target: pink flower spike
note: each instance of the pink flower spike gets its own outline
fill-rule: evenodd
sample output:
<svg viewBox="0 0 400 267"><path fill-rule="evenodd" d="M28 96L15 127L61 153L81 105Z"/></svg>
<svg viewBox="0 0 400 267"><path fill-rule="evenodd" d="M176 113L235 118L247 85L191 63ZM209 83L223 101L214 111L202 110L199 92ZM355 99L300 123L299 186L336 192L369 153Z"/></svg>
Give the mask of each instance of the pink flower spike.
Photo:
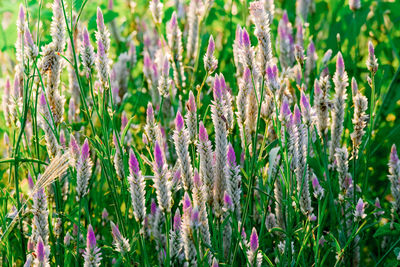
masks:
<svg viewBox="0 0 400 267"><path fill-rule="evenodd" d="M30 173L28 171L28 181L29 189L32 190L33 190L34 186L33 178L32 177Z"/></svg>
<svg viewBox="0 0 400 267"><path fill-rule="evenodd" d="M42 239L39 235L38 243L37 241L36 253L37 259L39 263L43 263L45 262L45 258L46 254L44 244Z"/></svg>
<svg viewBox="0 0 400 267"><path fill-rule="evenodd" d="M395 164L393 165L397 165L399 161L399 156L398 158L397 150L395 144L393 144L391 150L390 156L390 160Z"/></svg>
<svg viewBox="0 0 400 267"><path fill-rule="evenodd" d="M183 202L183 208L184 212L185 212L192 207L190 198L187 192L185 192Z"/></svg>
<svg viewBox="0 0 400 267"><path fill-rule="evenodd" d="M114 6L113 0L109 0L108 3L108 9L111 10L113 9L113 4Z"/></svg>
<svg viewBox="0 0 400 267"><path fill-rule="evenodd" d="M257 232L255 228L253 226L252 232L250 238L250 248L253 252L257 251L257 250L259 246L259 242Z"/></svg>
<svg viewBox="0 0 400 267"><path fill-rule="evenodd" d="M25 13L24 8L22 4L20 4L19 11L19 20L21 24L22 26L25 20Z"/></svg>
<svg viewBox="0 0 400 267"><path fill-rule="evenodd" d="M302 90L301 95L301 104L300 102L302 110L309 111L310 111L311 108L310 105L308 98L304 93Z"/></svg>
<svg viewBox="0 0 400 267"><path fill-rule="evenodd" d="M83 43L84 47L89 47L90 45L90 39L88 31L86 27L85 27L83 31Z"/></svg>
<svg viewBox="0 0 400 267"><path fill-rule="evenodd" d="M225 190L224 195L224 203L226 207L230 210L231 210L233 206L233 202L231 197Z"/></svg>
<svg viewBox="0 0 400 267"><path fill-rule="evenodd" d="M47 103L46 98L44 94L45 93L42 93L39 100L39 104L43 107L47 106Z"/></svg>
<svg viewBox="0 0 400 267"><path fill-rule="evenodd" d="M217 101L221 99L222 97L222 92L220 80L216 74L214 82L213 91L214 100Z"/></svg>
<svg viewBox="0 0 400 267"><path fill-rule="evenodd" d="M374 57L375 55L374 47L371 41L368 42L368 47L369 57Z"/></svg>
<svg viewBox="0 0 400 267"><path fill-rule="evenodd" d="M175 125L178 132L179 130L179 132L183 130L184 126L184 121L182 116L179 110L178 110L175 121Z"/></svg>
<svg viewBox="0 0 400 267"><path fill-rule="evenodd" d="M319 84L318 80L316 79L314 83L314 91L315 95L319 95L323 92L322 91Z"/></svg>
<svg viewBox="0 0 400 267"><path fill-rule="evenodd" d="M236 157L234 149L232 145L230 143L228 146L227 157L227 161L230 167L235 167L236 165Z"/></svg>
<svg viewBox="0 0 400 267"><path fill-rule="evenodd" d="M300 124L301 122L301 114L300 110L297 105L297 103L294 108L293 121L296 124Z"/></svg>
<svg viewBox="0 0 400 267"><path fill-rule="evenodd" d="M98 29L102 29L106 26L104 26L104 21L103 14L100 8L101 7L97 7L97 25Z"/></svg>
<svg viewBox="0 0 400 267"><path fill-rule="evenodd" d="M86 138L83 145L82 144L81 153L82 160L86 160L89 156L90 149L89 146L88 139Z"/></svg>
<svg viewBox="0 0 400 267"><path fill-rule="evenodd" d="M249 35L246 29L244 27L242 34L243 44L246 48L250 48L251 44Z"/></svg>
<svg viewBox="0 0 400 267"><path fill-rule="evenodd" d="M351 85L353 97L357 94L358 90L358 86L355 78L353 76L351 83Z"/></svg>
<svg viewBox="0 0 400 267"><path fill-rule="evenodd" d="M150 120L154 120L154 110L152 105L149 101L147 108L146 115L147 113L147 119Z"/></svg>
<svg viewBox="0 0 400 267"><path fill-rule="evenodd" d="M88 226L87 237L87 247L91 249L94 249L96 246L96 238L95 234L91 225Z"/></svg>
<svg viewBox="0 0 400 267"><path fill-rule="evenodd" d="M136 175L136 176L139 175L139 170L140 172L139 165L139 164L134 152L133 152L132 148L130 151L129 164L130 173Z"/></svg>
<svg viewBox="0 0 400 267"><path fill-rule="evenodd" d="M209 39L208 47L207 48L207 52L208 56L212 56L215 50L215 44L212 34Z"/></svg>
<svg viewBox="0 0 400 267"><path fill-rule="evenodd" d="M194 95L192 91L190 91L189 96L188 104L187 106L189 111L194 113L198 110L197 109L196 103Z"/></svg>
<svg viewBox="0 0 400 267"><path fill-rule="evenodd" d="M162 169L164 165L164 160L161 148L157 140L155 143L154 153L154 157L157 170L158 169Z"/></svg>
<svg viewBox="0 0 400 267"><path fill-rule="evenodd" d="M202 121L200 121L199 126L199 140L202 142L207 142L208 140L208 136L207 131Z"/></svg>
<svg viewBox="0 0 400 267"><path fill-rule="evenodd" d="M173 227L174 231L179 231L181 228L181 218L180 211L181 210L177 209L174 216L173 223Z"/></svg>
<svg viewBox="0 0 400 267"><path fill-rule="evenodd" d="M198 173L197 169L194 170L193 181L195 186L197 187L201 187L202 184L199 173Z"/></svg>
<svg viewBox="0 0 400 267"><path fill-rule="evenodd" d="M338 52L337 57L336 66L336 70L341 77L344 74L345 68L343 57L341 53L342 52Z"/></svg>

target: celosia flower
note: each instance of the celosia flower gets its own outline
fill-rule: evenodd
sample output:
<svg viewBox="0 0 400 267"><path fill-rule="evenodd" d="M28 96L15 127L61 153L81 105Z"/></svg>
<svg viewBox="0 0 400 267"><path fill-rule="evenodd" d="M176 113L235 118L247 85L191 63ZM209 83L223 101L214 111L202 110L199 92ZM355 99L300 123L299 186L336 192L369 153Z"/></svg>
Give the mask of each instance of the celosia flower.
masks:
<svg viewBox="0 0 400 267"><path fill-rule="evenodd" d="M101 262L101 255L100 248L97 247L95 234L91 225L89 225L87 233L87 243L85 251L83 255L85 261L84 262L84 266L87 267L93 267L100 266Z"/></svg>
<svg viewBox="0 0 400 267"><path fill-rule="evenodd" d="M218 66L218 61L215 57L214 54L215 48L215 44L212 34L209 39L209 41L206 54L204 56L203 60L205 69L208 74L212 74Z"/></svg>
<svg viewBox="0 0 400 267"><path fill-rule="evenodd" d="M130 190L132 203L133 211L135 218L138 222L144 223L144 220L146 216L145 195L146 192L145 189L146 184L145 183L144 178L140 171L139 167L139 163L134 152L131 149L129 159L129 168L130 174L128 180L130 186Z"/></svg>
<svg viewBox="0 0 400 267"><path fill-rule="evenodd" d="M171 185L169 179L169 174L168 170L167 165L164 160L164 157L160 146L156 140L154 151L154 164L153 168L155 176L154 177L154 187L156 190L157 200L161 210L165 212L170 212L171 206Z"/></svg>
<svg viewBox="0 0 400 267"><path fill-rule="evenodd" d="M92 171L92 166L93 164L89 156L90 150L89 146L88 139L85 139L84 143L81 148L80 155L76 164L77 176L77 188L76 186L77 194L77 201L81 200L88 192L89 179L90 179Z"/></svg>
<svg viewBox="0 0 400 267"><path fill-rule="evenodd" d="M129 252L130 250L129 240L123 237L119 230L118 226L116 225L111 221L110 223L111 225L112 234L116 251L122 254L123 255Z"/></svg>
<svg viewBox="0 0 400 267"><path fill-rule="evenodd" d="M367 205L363 202L362 198L359 198L359 199L356 206L355 213L354 211L355 220L362 219L363 219L367 216L364 212L365 205Z"/></svg>

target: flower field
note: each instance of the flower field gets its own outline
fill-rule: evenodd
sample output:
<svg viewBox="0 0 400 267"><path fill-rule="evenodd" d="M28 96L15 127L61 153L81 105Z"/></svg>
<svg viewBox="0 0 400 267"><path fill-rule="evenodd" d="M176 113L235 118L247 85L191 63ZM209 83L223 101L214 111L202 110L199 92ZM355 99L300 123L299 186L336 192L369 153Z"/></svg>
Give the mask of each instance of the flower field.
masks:
<svg viewBox="0 0 400 267"><path fill-rule="evenodd" d="M257 1L235 0L124 0L12 0L0 2L0 96L2 100L0 121L0 266L379 266L400 266L400 161L396 146L400 148L400 2L396 0L263 0Z"/></svg>

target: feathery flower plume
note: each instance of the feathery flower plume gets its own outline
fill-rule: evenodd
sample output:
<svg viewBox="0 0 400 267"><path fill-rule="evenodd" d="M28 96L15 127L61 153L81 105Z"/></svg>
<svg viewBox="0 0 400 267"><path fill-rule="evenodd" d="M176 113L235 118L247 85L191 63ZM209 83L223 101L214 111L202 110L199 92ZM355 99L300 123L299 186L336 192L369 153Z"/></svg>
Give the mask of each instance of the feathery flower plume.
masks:
<svg viewBox="0 0 400 267"><path fill-rule="evenodd" d="M88 193L88 190L89 180L91 176L92 168L93 164L90 158L90 150L88 140L89 139L85 139L84 143L81 148L80 155L76 164L77 176L77 188L76 186L77 194L76 198L78 202L79 201Z"/></svg>
<svg viewBox="0 0 400 267"><path fill-rule="evenodd" d="M129 166L130 174L128 180L130 186L130 190L133 210L134 215L136 220L144 225L144 221L146 216L145 195L145 186L146 186L144 178L140 170L138 161L134 153L131 149L129 160Z"/></svg>
<svg viewBox="0 0 400 267"><path fill-rule="evenodd" d="M97 247L95 234L91 225L89 225L87 233L87 242L86 249L83 255L85 261L84 262L84 267L95 267L100 266L101 262L101 255L100 248Z"/></svg>
<svg viewBox="0 0 400 267"><path fill-rule="evenodd" d="M214 54L215 48L215 44L212 34L209 39L209 41L206 54L205 54L203 59L204 63L204 67L206 71L208 74L212 74L218 66L218 61L215 57Z"/></svg>
<svg viewBox="0 0 400 267"><path fill-rule="evenodd" d="M48 247L44 244L43 240L39 237L36 248L36 258L34 262L34 266L39 267L48 267L50 266L48 256L49 252Z"/></svg>
<svg viewBox="0 0 400 267"><path fill-rule="evenodd" d="M355 157L358 158L358 151L362 141L362 139L365 133L364 129L368 121L369 116L365 113L368 108L368 101L366 97L362 95L358 89L357 82L353 76L351 86L352 86L354 109L354 115L352 120L353 124L353 133L350 135L353 143L354 153Z"/></svg>
<svg viewBox="0 0 400 267"><path fill-rule="evenodd" d="M240 204L241 188L241 184L240 167L236 162L236 157L235 152L233 147L230 143L228 146L227 157L227 174L228 186L227 191L232 197L234 208L235 209L238 220L240 217Z"/></svg>
<svg viewBox="0 0 400 267"><path fill-rule="evenodd" d="M97 25L97 30L95 33L97 44L101 43L103 48L104 53L107 57L110 47L110 34L108 30L105 25L104 20L103 14L100 8L101 7L97 7L97 15L96 19Z"/></svg>
<svg viewBox="0 0 400 267"><path fill-rule="evenodd" d="M109 60L107 54L106 55L104 44L100 41L102 40L98 40L97 43L98 47L96 59L96 66L98 74L99 82L100 80L103 89L109 89L109 80L108 82L110 71Z"/></svg>
<svg viewBox="0 0 400 267"><path fill-rule="evenodd" d="M162 20L163 10L163 4L159 1L161 0L151 0L150 3L149 8L152 14L154 22L157 24L161 24Z"/></svg>
<svg viewBox="0 0 400 267"><path fill-rule="evenodd" d="M348 87L348 78L343 59L342 54L339 52L337 56L336 69L333 79L335 86L335 95L333 105L331 131L330 159L331 162L333 162L334 155L336 148L340 147L341 138L343 131L343 127L345 107L345 101L347 97L346 90L347 85Z"/></svg>
<svg viewBox="0 0 400 267"><path fill-rule="evenodd" d="M182 55L183 51L182 44L182 33L178 25L176 13L174 12L172 15L171 19L168 23L167 28L167 34L168 44L171 51L171 63L173 68L174 74L174 78L175 86L179 89L185 86L185 79L183 66L182 61Z"/></svg>
<svg viewBox="0 0 400 267"><path fill-rule="evenodd" d="M157 200L160 207L161 211L166 212L170 212L171 206L171 185L169 179L169 173L167 164L165 163L161 148L158 142L156 141L154 149L154 162L153 166L154 176L154 187L156 190Z"/></svg>
<svg viewBox="0 0 400 267"><path fill-rule="evenodd" d="M90 39L88 31L86 27L85 27L82 34L83 36L82 45L80 51L80 55L82 60L82 64L87 74L90 75L92 72L93 67L95 64L95 56L94 49L90 42Z"/></svg>
<svg viewBox="0 0 400 267"><path fill-rule="evenodd" d="M208 137L207 131L202 121L199 124L199 138L197 146L197 149L200 156L200 177L202 181L204 189L204 200L211 204L213 197L212 193L213 191L214 180L213 157L212 152L213 154L211 142Z"/></svg>
<svg viewBox="0 0 400 267"><path fill-rule="evenodd" d="M173 229L171 230L170 237L170 251L171 259L173 263L180 263L184 257L183 252L183 247L181 239L182 221L180 211L178 208L175 213L175 215L173 219Z"/></svg>
<svg viewBox="0 0 400 267"><path fill-rule="evenodd" d="M189 138L192 143L195 141L197 133L197 108L195 98L192 90L189 93L189 98L186 104L187 113L185 117L185 119L189 135Z"/></svg>
<svg viewBox="0 0 400 267"><path fill-rule="evenodd" d="M223 206L223 195L225 190L227 190L226 166L227 144L228 144L227 137L227 126L225 121L224 102L220 81L216 77L213 88L214 98L212 102L211 110L212 114L212 119L215 130L215 154L214 177L214 209L218 218L221 214L221 210Z"/></svg>
<svg viewBox="0 0 400 267"><path fill-rule="evenodd" d="M279 56L279 61L283 69L286 69L292 66L294 62L294 42L292 34L292 26L290 22L289 21L288 16L286 11L283 12L282 18L279 22L278 29L278 40L280 53Z"/></svg>
<svg viewBox="0 0 400 267"><path fill-rule="evenodd" d="M129 240L123 237L119 230L118 226L116 225L111 221L110 224L111 224L112 234L116 251L122 254L123 255L129 252L130 250Z"/></svg>
<svg viewBox="0 0 400 267"><path fill-rule="evenodd" d="M186 261L188 262L189 266L197 266L197 255L193 237L193 231L191 223L192 211L193 210L191 201L189 196L187 192L185 192L183 202L183 206L182 229L182 238L185 257Z"/></svg>
<svg viewBox="0 0 400 267"><path fill-rule="evenodd" d="M311 77L310 77L313 72L315 68L316 62L318 58L315 47L314 42L311 40L307 48L307 55L305 65L305 78L307 83L309 82Z"/></svg>
<svg viewBox="0 0 400 267"><path fill-rule="evenodd" d="M300 101L301 111L303 121L306 125L310 125L311 123L311 108L308 97L305 95L304 91L301 91L301 97Z"/></svg>
<svg viewBox="0 0 400 267"><path fill-rule="evenodd" d="M33 193L33 203L32 210L33 216L32 239L35 244L40 240L46 245L48 244L49 235L48 222L48 213L49 215L47 204L47 197L45 193L44 188L40 188L40 189Z"/></svg>
<svg viewBox="0 0 400 267"><path fill-rule="evenodd" d="M247 101L250 89L251 91L252 89L251 85L250 87L251 81L251 74L250 69L246 68L244 71L243 76L239 81L239 91L236 99L237 113L236 111L237 120L240 132L241 139L244 149L245 139L245 123L247 111Z"/></svg>
<svg viewBox="0 0 400 267"><path fill-rule="evenodd" d="M250 3L250 12L253 18L256 27L254 32L257 37L259 44L258 49L259 49L257 54L259 58L258 62L260 71L263 76L266 74L266 67L271 64L272 58L272 53L270 31L270 22L269 17L265 9L263 1L255 1Z"/></svg>
<svg viewBox="0 0 400 267"><path fill-rule="evenodd" d="M260 1L264 4L264 8L268 18L268 20L270 24L272 23L275 11L275 9L274 0L264 0Z"/></svg>
<svg viewBox="0 0 400 267"><path fill-rule="evenodd" d="M368 57L366 63L368 70L372 73L373 77L376 73L378 69L379 63L378 65L378 61L375 55L375 52L374 47L371 41L369 41L368 44Z"/></svg>
<svg viewBox="0 0 400 267"><path fill-rule="evenodd" d="M322 199L324 195L324 190L320 184L315 174L313 174L312 181L313 191L314 189L314 194L315 198L320 199Z"/></svg>
<svg viewBox="0 0 400 267"><path fill-rule="evenodd" d="M45 95L43 93L40 95L39 104L39 109L42 115L41 119L40 117L41 126L45 133L46 144L48 153L49 153L50 157L55 157L58 152L59 148L59 146L56 138L53 131L53 127L51 126L52 122L52 117L50 113L51 112L48 108L48 107Z"/></svg>
<svg viewBox="0 0 400 267"><path fill-rule="evenodd" d="M163 60L163 62L161 74L158 81L158 91L160 95L161 96L165 98L168 96L169 92L170 79L169 77L170 67L169 60L167 56L165 56Z"/></svg>
<svg viewBox="0 0 400 267"><path fill-rule="evenodd" d="M219 81L221 88L225 106L225 117L227 125L229 129L229 131L232 131L234 126L234 117L232 103L232 99L231 90L229 89L228 88L226 84L225 79L222 73L220 73L219 76Z"/></svg>
<svg viewBox="0 0 400 267"><path fill-rule="evenodd" d="M391 184L391 192L394 199L392 203L393 208L392 209L392 214L393 218L399 216L400 212L400 186L399 182L400 178L400 161L397 152L396 145L395 147L394 143L391 149L390 157L388 167L389 165L389 173L388 177Z"/></svg>
<svg viewBox="0 0 400 267"><path fill-rule="evenodd" d="M340 188L342 193L349 187L346 183L346 179L348 174L348 151L346 147L342 147L344 148L336 148L335 159L336 157L336 167L339 174L338 179Z"/></svg>
<svg viewBox="0 0 400 267"><path fill-rule="evenodd" d="M236 68L236 77L238 78L243 76L244 66L242 62L242 49L243 41L242 34L243 30L240 25L237 25L234 43L233 46L233 55Z"/></svg>
<svg viewBox="0 0 400 267"><path fill-rule="evenodd" d="M200 21L202 13L202 9L203 1L201 0L191 0L189 6L187 17L188 26L187 39L186 54L188 59L191 60L195 60L197 56L198 50L198 40L199 36L198 34Z"/></svg>
<svg viewBox="0 0 400 267"><path fill-rule="evenodd" d="M62 1L65 1L63 0L55 0L52 5L53 15L51 26L51 29L52 43L54 46L56 52L63 52L65 45L66 38L65 37L65 26L63 10L63 5Z"/></svg>
<svg viewBox="0 0 400 267"><path fill-rule="evenodd" d="M191 181L192 173L191 158L190 158L188 146L189 146L189 134L187 130L184 125L184 120L179 110L176 115L175 124L176 128L173 135L173 138L179 161L179 164L181 169L181 173L183 185L185 190L192 190L192 179Z"/></svg>
<svg viewBox="0 0 400 267"><path fill-rule="evenodd" d="M240 56L241 64L245 67L246 67L250 70L254 77L255 81L257 76L258 78L258 71L257 66L255 60L255 54L254 49L251 45L250 37L246 29L245 28L241 31Z"/></svg>
<svg viewBox="0 0 400 267"><path fill-rule="evenodd" d="M125 176L124 166L121 150L123 151L123 147L122 146L120 150L120 146L118 142L117 137L115 133L113 133L113 143L116 150L114 157L114 165L116 172L117 176L119 179L123 179Z"/></svg>
<svg viewBox="0 0 400 267"><path fill-rule="evenodd" d="M249 242L248 244L247 257L251 267L252 265L253 267L256 258L259 245L259 242L257 232L255 228L253 226L252 232L250 236Z"/></svg>
<svg viewBox="0 0 400 267"><path fill-rule="evenodd" d="M320 82L316 79L314 83L314 107L316 115L316 125L319 133L322 138L325 135L328 128L329 118L329 101L328 96L329 86L329 82L328 80L321 77L324 86L322 87L320 86Z"/></svg>
<svg viewBox="0 0 400 267"><path fill-rule="evenodd" d="M154 114L154 110L152 105L150 101L147 106L147 110L146 112L147 116L146 119L145 132L149 140L154 144L156 141L160 142L161 140L161 133L157 124L155 120Z"/></svg>
<svg viewBox="0 0 400 267"><path fill-rule="evenodd" d="M364 210L366 203L363 202L362 198L358 198L360 199L358 200L354 214L355 220L359 220L363 219L367 216L364 212Z"/></svg>
<svg viewBox="0 0 400 267"><path fill-rule="evenodd" d="M26 27L25 30L24 34L26 46L25 49L26 56L30 59L29 60L33 62L35 60L39 53L38 48L34 42L30 31L28 27Z"/></svg>

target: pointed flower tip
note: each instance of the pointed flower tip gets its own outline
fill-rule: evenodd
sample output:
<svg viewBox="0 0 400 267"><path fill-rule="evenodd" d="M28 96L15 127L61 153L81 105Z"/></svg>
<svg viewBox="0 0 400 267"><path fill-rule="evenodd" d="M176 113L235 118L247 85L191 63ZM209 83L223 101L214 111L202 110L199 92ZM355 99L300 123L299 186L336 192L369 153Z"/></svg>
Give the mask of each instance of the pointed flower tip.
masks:
<svg viewBox="0 0 400 267"><path fill-rule="evenodd" d="M198 169L195 169L193 177L193 181L195 186L197 187L201 187L202 183L201 182L200 176L197 170Z"/></svg>
<svg viewBox="0 0 400 267"><path fill-rule="evenodd" d="M90 44L90 40L88 31L86 27L85 27L83 31L83 43L85 47L88 47Z"/></svg>
<svg viewBox="0 0 400 267"><path fill-rule="evenodd" d="M24 22L25 18L25 14L24 7L21 3L19 9L19 20L22 22Z"/></svg>
<svg viewBox="0 0 400 267"><path fill-rule="evenodd" d="M234 149L232 145L230 144L229 143L227 154L227 160L230 167L235 167L236 165L236 157Z"/></svg>
<svg viewBox="0 0 400 267"><path fill-rule="evenodd" d="M138 175L139 173L139 164L134 152L132 151L134 150L130 150L129 165L130 170L132 174Z"/></svg>
<svg viewBox="0 0 400 267"><path fill-rule="evenodd" d="M207 131L202 121L199 124L199 140L202 142L207 142L208 140L208 136Z"/></svg>
<svg viewBox="0 0 400 267"><path fill-rule="evenodd" d="M179 130L179 132L183 130L184 125L184 121L183 116L182 116L180 111L178 110L175 121L175 125L178 132Z"/></svg>
<svg viewBox="0 0 400 267"><path fill-rule="evenodd" d="M96 246L96 239L95 234L93 230L92 225L90 225L88 226L87 239L87 247L91 249L94 249Z"/></svg>
<svg viewBox="0 0 400 267"><path fill-rule="evenodd" d="M322 93L322 91L319 84L319 81L316 79L314 83L314 91L315 95L318 95Z"/></svg>
<svg viewBox="0 0 400 267"><path fill-rule="evenodd" d="M225 190L224 195L224 202L225 206L229 208L230 210L233 206L233 202L231 197Z"/></svg>
<svg viewBox="0 0 400 267"><path fill-rule="evenodd" d="M86 138L83 145L82 144L81 155L83 160L86 160L89 156L90 149L88 139Z"/></svg>
<svg viewBox="0 0 400 267"><path fill-rule="evenodd" d="M343 57L341 53L342 52L338 52L337 56L336 69L339 74L342 75L344 72L345 67Z"/></svg>
<svg viewBox="0 0 400 267"><path fill-rule="evenodd" d="M164 165L164 161L161 148L158 142L159 141L156 141L154 151L154 155L156 167L158 169L162 169Z"/></svg>
<svg viewBox="0 0 400 267"><path fill-rule="evenodd" d="M358 91L358 86L355 78L353 76L351 83L352 93L354 97L357 93Z"/></svg>
<svg viewBox="0 0 400 267"><path fill-rule="evenodd" d="M370 42L369 40L368 45L369 56L374 56L375 52L374 51L374 47L371 41Z"/></svg>
<svg viewBox="0 0 400 267"><path fill-rule="evenodd" d="M253 226L252 232L250 238L250 248L253 252L257 251L257 250L259 246L259 242L257 232L255 228Z"/></svg>
<svg viewBox="0 0 400 267"><path fill-rule="evenodd" d="M219 267L218 261L214 258L212 263L212 267Z"/></svg>
<svg viewBox="0 0 400 267"><path fill-rule="evenodd" d="M213 89L214 96L214 100L216 101L221 99L222 97L222 92L220 80L218 76L216 75L215 77Z"/></svg>
<svg viewBox="0 0 400 267"><path fill-rule="evenodd" d="M191 201L188 193L186 191L184 196L183 203L183 209L185 213L189 208L190 210L192 206L191 205Z"/></svg>
<svg viewBox="0 0 400 267"><path fill-rule="evenodd" d="M147 112L147 118L150 119L154 119L154 110L152 104L149 102L148 104L146 114Z"/></svg>
<svg viewBox="0 0 400 267"><path fill-rule="evenodd" d="M196 104L195 98L193 92L191 91L190 90L188 104L188 108L190 112L196 112L197 109Z"/></svg>
<svg viewBox="0 0 400 267"><path fill-rule="evenodd" d="M40 97L39 102L41 106L46 106L47 104L46 98L43 92Z"/></svg>
<svg viewBox="0 0 400 267"><path fill-rule="evenodd" d="M210 56L211 54L212 56L215 50L215 43L212 35L210 35L208 46L207 50L207 54Z"/></svg>
<svg viewBox="0 0 400 267"><path fill-rule="evenodd" d="M33 178L32 177L30 173L28 173L28 181L29 189L32 190L33 190L34 186Z"/></svg>
<svg viewBox="0 0 400 267"><path fill-rule="evenodd" d="M102 11L100 7L97 7L97 26L100 28L104 27L104 20Z"/></svg>
<svg viewBox="0 0 400 267"><path fill-rule="evenodd" d="M38 242L37 243L36 252L37 258L40 263L43 263L45 258L45 249L43 241L41 237L39 236Z"/></svg>
<svg viewBox="0 0 400 267"><path fill-rule="evenodd" d="M248 48L251 46L251 43L249 35L246 29L244 27L242 34L243 45Z"/></svg>
<svg viewBox="0 0 400 267"><path fill-rule="evenodd" d="M310 104L308 98L305 94L304 91L302 91L301 96L301 105L302 109L308 110L307 111L311 109Z"/></svg>
<svg viewBox="0 0 400 267"><path fill-rule="evenodd" d="M294 120L293 122L297 124L299 124L301 121L301 113L299 107L298 108L297 103L294 108L293 120Z"/></svg>
<svg viewBox="0 0 400 267"><path fill-rule="evenodd" d="M391 148L391 152L390 157L391 161L392 161L396 163L399 161L398 155L397 153L397 149L395 144L393 144Z"/></svg>
<svg viewBox="0 0 400 267"><path fill-rule="evenodd" d="M181 216L180 211L178 208L175 213L173 221L173 225L174 231L179 231L181 228Z"/></svg>
<svg viewBox="0 0 400 267"><path fill-rule="evenodd" d="M112 231L112 235L115 237L119 237L121 235L117 224L116 226L111 220L110 222Z"/></svg>

